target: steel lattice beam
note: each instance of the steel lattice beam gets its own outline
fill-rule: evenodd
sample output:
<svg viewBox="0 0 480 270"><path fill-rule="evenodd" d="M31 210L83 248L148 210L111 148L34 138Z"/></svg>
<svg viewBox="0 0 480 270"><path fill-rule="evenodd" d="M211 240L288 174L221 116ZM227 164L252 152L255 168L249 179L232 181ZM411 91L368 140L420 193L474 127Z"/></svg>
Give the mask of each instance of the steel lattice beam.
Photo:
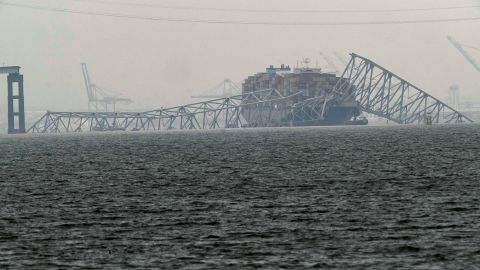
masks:
<svg viewBox="0 0 480 270"><path fill-rule="evenodd" d="M400 124L422 123L428 115L432 119L434 123L452 123L473 122L467 117L446 104L388 70L368 59L355 54L351 54L351 59L342 77L346 79L342 81L333 89L333 94L343 98L353 94L359 103L363 111L380 116Z"/></svg>
<svg viewBox="0 0 480 270"><path fill-rule="evenodd" d="M138 131L182 129L206 129L250 127L252 122L257 126L267 127L272 124L270 117L272 111L278 110L278 105L293 97L303 93L299 92L289 96L285 96L275 89L267 89L226 98L222 98L180 106L138 113L120 112L100 112L96 113L86 112L48 112L27 131L33 133L49 133L95 131Z"/></svg>
<svg viewBox="0 0 480 270"><path fill-rule="evenodd" d="M297 119L298 114L303 116L301 120L306 122L323 118L327 112L329 107L337 105L343 101L348 100L353 96L362 110L366 112L379 116L400 124L422 123L429 116L433 123L451 123L474 122L461 113L434 97L388 70L368 59L352 53L351 58L347 66L342 75L342 79L338 81L334 88L324 96L313 98L297 104L293 107L291 119Z"/></svg>
<svg viewBox="0 0 480 270"><path fill-rule="evenodd" d="M422 123L428 116L434 123L452 123L473 122L469 118L424 91L370 60L355 54L351 54L351 59L335 87L325 92L320 96L312 98L290 105L296 96L303 95L302 90L286 97L276 89L270 89L185 105L139 113L119 112L48 112L27 131L35 133L98 131L137 131L183 129L205 129L278 126L312 124L325 120L329 110L337 106L356 107L361 110L390 120L400 124Z"/></svg>

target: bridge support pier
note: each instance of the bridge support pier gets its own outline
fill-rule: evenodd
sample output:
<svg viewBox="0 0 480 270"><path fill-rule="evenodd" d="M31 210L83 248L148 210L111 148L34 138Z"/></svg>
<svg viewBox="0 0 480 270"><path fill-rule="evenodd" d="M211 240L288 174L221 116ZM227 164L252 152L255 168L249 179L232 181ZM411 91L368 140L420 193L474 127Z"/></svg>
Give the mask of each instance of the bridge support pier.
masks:
<svg viewBox="0 0 480 270"><path fill-rule="evenodd" d="M13 134L26 133L25 124L24 96L23 74L15 73L10 73L7 78L8 82L8 133Z"/></svg>

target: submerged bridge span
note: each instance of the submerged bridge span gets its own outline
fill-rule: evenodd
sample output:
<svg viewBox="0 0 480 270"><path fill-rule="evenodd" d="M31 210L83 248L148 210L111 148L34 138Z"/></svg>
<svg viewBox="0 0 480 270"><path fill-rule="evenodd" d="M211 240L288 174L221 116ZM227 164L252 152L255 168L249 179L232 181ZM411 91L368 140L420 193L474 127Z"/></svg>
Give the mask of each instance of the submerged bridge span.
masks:
<svg viewBox="0 0 480 270"><path fill-rule="evenodd" d="M324 95L297 102L298 97L305 93L301 91L287 96L275 89L269 89L180 106L138 113L128 112L48 112L27 131L33 133L49 133L95 131L151 131L181 129L206 129L284 126L308 124L324 118L328 110L353 96L361 110L387 119L399 124L408 124L421 123L428 118L433 124L473 122L471 119L412 84L372 61L356 54L351 54L351 58L340 79L335 86Z"/></svg>
<svg viewBox="0 0 480 270"><path fill-rule="evenodd" d="M286 96L274 89L265 90L247 93L226 98L220 98L208 101L138 113L128 112L48 112L27 131L33 133L49 133L95 131L150 131L184 129L205 129L250 127L280 125L272 120L272 114L280 109L285 100L291 99L301 94L301 92Z"/></svg>
<svg viewBox="0 0 480 270"><path fill-rule="evenodd" d="M341 77L342 77L328 95L321 97L315 97L294 105L292 109L292 115L298 122L306 122L313 121L324 116L328 108L330 103L335 103L339 100L345 100L349 97L354 96L362 111L384 118L399 124L409 124L422 123L428 118L433 123L440 124L473 122L471 119L424 91L383 67L364 57L352 53L351 58Z"/></svg>

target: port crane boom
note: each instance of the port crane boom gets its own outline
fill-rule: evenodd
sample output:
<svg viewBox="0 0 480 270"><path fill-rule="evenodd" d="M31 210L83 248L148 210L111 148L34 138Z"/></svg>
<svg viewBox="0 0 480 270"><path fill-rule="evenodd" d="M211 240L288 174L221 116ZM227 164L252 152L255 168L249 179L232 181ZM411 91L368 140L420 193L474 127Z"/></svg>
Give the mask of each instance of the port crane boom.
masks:
<svg viewBox="0 0 480 270"><path fill-rule="evenodd" d="M116 103L131 103L132 101L131 99L118 97L118 95L113 94L109 94L109 92L100 88L95 85L97 84L92 83L91 80L86 63L81 63L81 67L84 79L84 82L87 93L88 101L88 109L90 112L93 108L97 113L100 105L102 111L108 111L108 106L111 105L113 106L113 111L116 111Z"/></svg>
<svg viewBox="0 0 480 270"><path fill-rule="evenodd" d="M81 66L84 79L85 87L87 92L88 100L88 107L89 112L91 110L91 106L92 104L96 106L95 111L99 110L98 109L98 104L94 101L96 101L96 97L94 91L93 92L92 87L93 89L89 74L87 66L85 63L82 63Z"/></svg>
<svg viewBox="0 0 480 270"><path fill-rule="evenodd" d="M480 71L480 64L465 50L465 46L456 41L453 37L449 36L447 37L450 42L466 59L479 73Z"/></svg>
<svg viewBox="0 0 480 270"><path fill-rule="evenodd" d="M328 67L332 68L335 72L336 73L340 73L340 72L338 68L331 59L321 52L319 53L322 58L323 58L326 63L327 63Z"/></svg>
<svg viewBox="0 0 480 270"><path fill-rule="evenodd" d="M213 98L222 98L237 95L241 93L241 87L239 86L231 80L229 79L225 79L217 85L209 89L202 94L200 95L190 97L193 98L198 99Z"/></svg>

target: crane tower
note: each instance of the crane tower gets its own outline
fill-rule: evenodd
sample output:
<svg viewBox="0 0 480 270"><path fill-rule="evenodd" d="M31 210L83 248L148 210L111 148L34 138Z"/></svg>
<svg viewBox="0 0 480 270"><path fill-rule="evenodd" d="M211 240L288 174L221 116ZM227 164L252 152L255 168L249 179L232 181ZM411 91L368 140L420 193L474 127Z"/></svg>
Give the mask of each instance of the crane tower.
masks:
<svg viewBox="0 0 480 270"><path fill-rule="evenodd" d="M480 64L476 61L474 57L470 56L472 55L468 53L464 47L468 47L480 51L480 49L470 46L463 45L456 41L453 37L449 36L447 37L450 42L464 57L479 73L480 71Z"/></svg>
<svg viewBox="0 0 480 270"><path fill-rule="evenodd" d="M82 63L81 66L84 79L84 82L87 93L88 101L88 110L90 111L94 110L95 112L102 111L109 111L109 108L115 112L117 103L132 103L131 99L119 97L119 95L103 89L99 88L96 84L92 83L88 70L86 63Z"/></svg>

